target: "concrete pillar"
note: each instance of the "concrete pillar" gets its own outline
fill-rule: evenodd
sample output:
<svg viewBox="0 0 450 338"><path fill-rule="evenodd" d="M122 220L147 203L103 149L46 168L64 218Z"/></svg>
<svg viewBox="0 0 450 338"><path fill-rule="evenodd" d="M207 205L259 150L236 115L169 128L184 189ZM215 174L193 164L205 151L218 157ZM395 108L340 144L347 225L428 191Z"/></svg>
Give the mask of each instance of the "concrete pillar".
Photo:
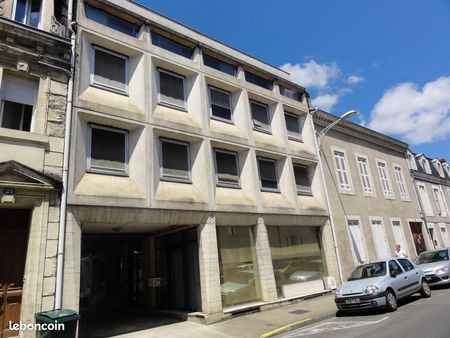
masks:
<svg viewBox="0 0 450 338"><path fill-rule="evenodd" d="M273 268L271 252L268 237L267 230L263 218L258 218L258 220L254 230L255 234L255 243L257 263L260 283L261 297L262 301L273 301L277 299L277 293L275 280Z"/></svg>
<svg viewBox="0 0 450 338"><path fill-rule="evenodd" d="M222 312L222 305L220 281L219 261L215 217L210 216L207 222L198 226L199 262L201 293L202 312L206 314L210 314Z"/></svg>

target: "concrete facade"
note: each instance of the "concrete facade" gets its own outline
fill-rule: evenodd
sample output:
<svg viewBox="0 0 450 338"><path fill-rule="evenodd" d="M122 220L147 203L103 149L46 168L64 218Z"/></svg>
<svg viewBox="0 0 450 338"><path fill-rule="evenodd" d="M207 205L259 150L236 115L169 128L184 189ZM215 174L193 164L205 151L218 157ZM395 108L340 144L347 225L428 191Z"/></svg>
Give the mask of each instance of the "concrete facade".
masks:
<svg viewBox="0 0 450 338"><path fill-rule="evenodd" d="M66 38L64 25L56 20L53 1L47 0L42 1L37 27L31 27L29 21L19 22L15 21L15 0L0 1L0 199L0 212L7 210L23 210L29 214L28 236L21 298L20 317L15 317L25 323L32 323L36 312L54 309L57 246L58 238L65 116L70 55L70 41ZM10 102L26 105L30 115L28 121L23 110L22 120L15 115L8 115ZM21 336L35 336L32 331L19 332ZM16 258L7 256L12 260Z"/></svg>
<svg viewBox="0 0 450 338"><path fill-rule="evenodd" d="M381 249L385 249L384 255L395 256L395 244L401 244L411 259L417 255L410 227L411 222L419 224L425 235L426 231L406 158L407 144L358 125L354 123L344 120L318 140L321 144L321 157L326 179L326 185L329 193L344 278L346 278L357 264L381 258ZM326 126L338 119L337 117L319 110L314 116L314 121L318 134ZM386 170L390 194L386 194L379 172L378 163ZM395 170L402 172L404 188L401 188ZM361 160L365 165L365 181L361 173ZM385 244L384 248L379 246L380 238ZM337 163L336 152L343 162Z"/></svg>
<svg viewBox="0 0 450 338"><path fill-rule="evenodd" d="M231 48L132 2L114 0L89 2L98 9L135 25L139 29L134 37L86 17L86 1L77 2L77 50L78 60L75 77L68 205L68 217L66 242L70 248L65 257L64 307L80 309L80 280L83 276L81 259L84 241L93 238L139 235L151 243L144 251L144 292L149 298L145 304L155 310L155 299L159 281L155 256L162 238L195 227L197 235L200 307L196 315L205 318L224 314L221 292L220 256L217 229L223 227L249 228L254 240L254 260L259 275L260 305L278 300L267 227L311 227L318 229L327 275L337 276L332 239L324 195L324 187L317 168L318 159L314 144L314 131L304 88L292 83L288 74ZM89 130L93 124L124 130L128 137L127 173L118 175L87 171L90 144ZM127 91L119 93L92 84L94 47L116 53L127 60ZM190 168L189 183L161 179L161 138L175 139L189 145ZM181 109L158 102L159 68L184 76L185 108ZM238 189L216 186L214 150L217 148L237 153L240 185ZM230 93L233 121L229 123L211 118L209 85ZM273 158L276 167L278 192L261 191L257 157ZM270 132L258 132L252 125L250 99L268 105ZM193 58L184 57L152 43L152 31L193 48ZM297 194L293 164L307 166L311 193ZM204 65L204 52L237 67L237 74L233 76ZM301 139L289 139L283 112L288 111L301 121ZM250 71L273 82L273 88L266 89L246 81L245 71ZM304 283L300 291L302 295L325 289L321 280L320 285ZM295 100L280 94L280 85L298 92L303 99Z"/></svg>

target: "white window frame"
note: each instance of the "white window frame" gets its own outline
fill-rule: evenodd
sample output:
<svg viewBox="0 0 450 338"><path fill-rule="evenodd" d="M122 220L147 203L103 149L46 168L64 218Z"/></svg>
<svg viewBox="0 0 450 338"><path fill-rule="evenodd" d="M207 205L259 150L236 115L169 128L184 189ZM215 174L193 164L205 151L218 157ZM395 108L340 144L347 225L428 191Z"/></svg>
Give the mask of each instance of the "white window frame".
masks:
<svg viewBox="0 0 450 338"><path fill-rule="evenodd" d="M25 22L21 22L23 24L30 26L29 22L31 11L31 4L32 0L27 0L27 4L26 5L27 9L26 11ZM44 8L43 0L40 0L40 8L39 23L37 29L42 29L42 24L43 6ZM15 21L16 12L17 4L17 0L14 0L12 14L12 20ZM20 21L17 21L15 22L19 22Z"/></svg>
<svg viewBox="0 0 450 338"><path fill-rule="evenodd" d="M89 172L107 174L111 174L119 176L128 176L129 172L129 131L124 129L110 127L93 123L88 123L88 131L87 150L87 154L86 171ZM125 157L124 170L119 170L111 168L97 167L92 167L91 164L92 137L92 128L96 129L100 129L120 133L125 135Z"/></svg>
<svg viewBox="0 0 450 338"><path fill-rule="evenodd" d="M191 151L191 145L189 142L181 141L169 138L163 137L159 137L159 155L160 161L159 165L160 169L160 180L165 181L181 183L187 183L192 184L192 174ZM173 176L165 176L163 173L163 156L162 145L164 141L169 143L183 145L187 146L188 164L188 178L177 177Z"/></svg>
<svg viewBox="0 0 450 338"><path fill-rule="evenodd" d="M331 149L332 160L334 165L335 170L335 174L337 178L338 182L339 188L340 193L347 194L354 194L352 178L351 177L351 173L347 157L347 152L343 149L332 146ZM336 163L335 152L343 153L344 154L343 161L345 168L345 170L341 170L343 169L337 167ZM340 181L340 171L346 174L348 182L348 187L343 184L345 183Z"/></svg>
<svg viewBox="0 0 450 338"><path fill-rule="evenodd" d="M257 156L258 175L259 177L260 186L260 190L264 192L275 192L279 193L280 192L280 188L279 175L277 165L277 161L276 159L266 158L268 157ZM277 184L277 188L267 188L262 186L262 182L261 173L259 165L259 161L263 161L270 162L274 163L275 172Z"/></svg>
<svg viewBox="0 0 450 338"><path fill-rule="evenodd" d="M299 127L299 133L295 135L289 134L291 132L287 129L286 120L285 123L287 135L289 140L300 142L303 142L302 133L302 126L301 117L297 114L284 110L284 116L287 115L293 117L297 119L297 123Z"/></svg>
<svg viewBox="0 0 450 338"><path fill-rule="evenodd" d="M215 174L216 182L216 186L220 187L233 188L239 189L241 188L241 184L240 175L241 174L239 166L239 153L237 152L227 150L223 149L215 148L213 150L214 154ZM233 183L228 183L220 182L219 179L218 170L218 166L216 154L217 152L232 155L234 155L236 160L237 176L238 181L237 184Z"/></svg>
<svg viewBox="0 0 450 338"><path fill-rule="evenodd" d="M90 85L98 88L103 89L120 94L129 95L129 57L125 55L107 49L94 44L92 44L90 54L91 69L90 72ZM108 85L95 81L95 50L99 50L103 52L122 59L125 61L125 84L124 82L125 88L123 89Z"/></svg>
<svg viewBox="0 0 450 338"><path fill-rule="evenodd" d="M157 67L158 76L157 77L157 90L158 90L157 94L158 104L172 108L178 109L180 110L187 111L187 99L186 82L186 78L184 75L178 74L166 69L159 67ZM168 102L161 99L160 88L161 87L160 74L161 72L183 80L183 92L184 100L183 105L178 105L172 102Z"/></svg>
<svg viewBox="0 0 450 338"><path fill-rule="evenodd" d="M359 172L360 181L364 195L369 196L375 196L376 194L374 183L372 177L369 161L368 157L365 155L357 153L355 153L355 158L358 174ZM362 158L366 160L365 165L367 173L367 175L364 174L361 170L360 166L360 162L359 159ZM370 186L370 189L366 189L366 187L364 177L366 177L368 182Z"/></svg>
<svg viewBox="0 0 450 338"><path fill-rule="evenodd" d="M427 189L425 184L420 182L417 182L418 191L419 193L419 197L421 204L424 209L423 212L424 212L426 216L434 216L434 212L432 206L431 201L428 194ZM423 190L423 191L425 195L423 196L426 200L424 201L421 195L420 190L421 187L425 188ZM426 209L429 208L428 210Z"/></svg>
<svg viewBox="0 0 450 338"><path fill-rule="evenodd" d="M359 216L353 216L349 215L347 216L346 217L346 224L349 242L355 266L359 265L365 262L369 261L369 257L367 247L364 231L362 224L361 217ZM364 261L361 263L358 261L354 246L353 247L352 239L352 235L350 230L350 226L349 222L358 222L358 224L361 236L361 240L362 248L364 256Z"/></svg>
<svg viewBox="0 0 450 338"><path fill-rule="evenodd" d="M208 85L208 94L210 113L210 118L213 119L223 122L227 123L234 124L234 118L232 102L232 97L231 99L232 93L230 92L211 85ZM219 117L213 115L213 111L212 104L213 106L211 95L211 89L228 95L230 114L230 120L229 120ZM227 108L229 107L225 107L221 106L223 108Z"/></svg>
<svg viewBox="0 0 450 338"><path fill-rule="evenodd" d="M402 166L399 164L393 163L393 168L394 174L397 184L399 191L400 199L406 201L410 201L409 191L407 185L405 176L403 170ZM402 185L403 187L404 192L402 192Z"/></svg>
<svg viewBox="0 0 450 338"><path fill-rule="evenodd" d="M394 194L392 184L390 178L387 162L383 160L379 159L376 159L376 165L379 178L381 187L383 192L383 196L387 199L394 199ZM382 164L384 168L385 177L383 179L380 169L380 164ZM383 183L385 180L386 186L390 190L386 190L384 185Z"/></svg>
<svg viewBox="0 0 450 338"><path fill-rule="evenodd" d="M293 162L295 163L292 163L294 176L294 182L296 186L297 195L301 195L312 196L312 192L310 170L310 166L305 164L297 163ZM300 190L297 188L297 184L295 180L295 167L302 167L306 169L307 178L309 183L309 190Z"/></svg>
<svg viewBox="0 0 450 338"><path fill-rule="evenodd" d="M249 102L251 117L252 122L253 130L269 134L272 134L271 122L269 109L269 105L264 103L262 103L252 99L250 99ZM265 127L256 126L254 122L253 112L252 107L252 103L261 106L265 108L266 110L268 121L268 129L264 128Z"/></svg>

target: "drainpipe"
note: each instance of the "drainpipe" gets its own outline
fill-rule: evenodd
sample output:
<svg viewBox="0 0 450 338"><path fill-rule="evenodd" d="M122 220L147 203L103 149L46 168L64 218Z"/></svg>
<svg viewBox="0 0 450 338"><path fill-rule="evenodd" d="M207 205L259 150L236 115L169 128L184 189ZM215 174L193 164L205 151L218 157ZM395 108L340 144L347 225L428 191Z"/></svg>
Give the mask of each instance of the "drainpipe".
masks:
<svg viewBox="0 0 450 338"><path fill-rule="evenodd" d="M311 113L311 121L310 121L314 135L314 142L316 151L318 158L318 164L323 184L323 188L325 196L329 217L330 222L333 241L334 249L337 261L338 275L339 275L340 283L342 283L344 279L343 276L341 263L340 258L339 249L337 244L337 240L334 221L333 218L332 210L326 185L325 177L321 157L321 150L318 143L318 135L315 129L313 118L313 113ZM308 96L308 108L310 107L309 100Z"/></svg>
<svg viewBox="0 0 450 338"><path fill-rule="evenodd" d="M68 0L68 13L67 17L68 27L71 33L71 48L70 71L70 75L68 83L68 87L66 111L65 128L64 150L63 157L62 186L61 204L60 209L58 243L57 258L56 277L55 300L54 309L62 309L63 282L64 266L65 236L66 230L67 202L68 172L70 140L71 130L72 112L73 90L73 79L75 63L75 46L76 40L75 32L71 29L73 14L73 0Z"/></svg>

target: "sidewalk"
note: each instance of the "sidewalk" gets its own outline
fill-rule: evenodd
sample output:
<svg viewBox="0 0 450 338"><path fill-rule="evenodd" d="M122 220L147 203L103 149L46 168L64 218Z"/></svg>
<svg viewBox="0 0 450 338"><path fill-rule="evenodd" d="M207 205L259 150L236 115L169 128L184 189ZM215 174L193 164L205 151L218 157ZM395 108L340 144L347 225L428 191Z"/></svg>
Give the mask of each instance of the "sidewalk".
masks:
<svg viewBox="0 0 450 338"><path fill-rule="evenodd" d="M337 310L334 301L334 294L329 294L309 299L300 301L296 303L265 311L238 317L214 324L208 326L191 322L184 322L172 324L151 329L118 336L116 337L125 338L198 338L229 338L233 337L246 338L268 338L289 330L334 316Z"/></svg>

